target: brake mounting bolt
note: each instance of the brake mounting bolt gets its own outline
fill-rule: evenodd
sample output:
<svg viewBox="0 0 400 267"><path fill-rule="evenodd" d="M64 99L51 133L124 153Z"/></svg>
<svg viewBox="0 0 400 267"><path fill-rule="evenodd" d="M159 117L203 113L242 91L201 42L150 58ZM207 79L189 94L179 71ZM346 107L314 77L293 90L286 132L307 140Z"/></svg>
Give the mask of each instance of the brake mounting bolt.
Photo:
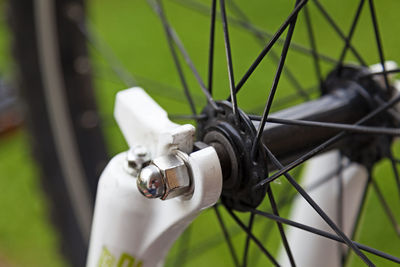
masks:
<svg viewBox="0 0 400 267"><path fill-rule="evenodd" d="M142 146L136 146L132 148L127 152L127 170L131 175L136 176L138 175L141 169L145 167L149 164L151 160L151 156L146 147Z"/></svg>

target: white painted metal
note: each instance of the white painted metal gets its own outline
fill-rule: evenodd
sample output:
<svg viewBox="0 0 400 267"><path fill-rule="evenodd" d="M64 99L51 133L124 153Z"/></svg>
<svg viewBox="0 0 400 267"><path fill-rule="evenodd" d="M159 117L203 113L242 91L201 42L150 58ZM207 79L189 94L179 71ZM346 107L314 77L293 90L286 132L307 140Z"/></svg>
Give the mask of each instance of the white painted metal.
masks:
<svg viewBox="0 0 400 267"><path fill-rule="evenodd" d="M336 267L340 266L339 248L344 248L344 246L336 242L296 228L289 227L286 232L288 240L296 262L297 266L302 267ZM352 230L367 178L368 172L363 166L353 163L349 167L344 170L342 174L343 188L343 222L342 229L348 236ZM305 188L317 182L319 179L335 172L339 166L339 154L336 150L331 152L321 155L309 161L302 179L302 184ZM312 198L328 215L338 225L337 215L339 194L338 177L336 176L314 189L309 193ZM290 219L328 232L334 233L331 229L302 197L298 196L293 204ZM282 247L279 256L279 262L284 266L291 266L285 251Z"/></svg>
<svg viewBox="0 0 400 267"><path fill-rule="evenodd" d="M190 153L192 149L195 130L194 126L190 125L179 125L174 123L169 120L166 111L161 108L144 90L138 87L134 87L117 93L114 115L123 134L125 139L130 147L141 145L147 147L151 154L152 158L162 155L167 154L170 149L178 149L186 153Z"/></svg>
<svg viewBox="0 0 400 267"><path fill-rule="evenodd" d="M214 204L219 198L222 186L222 175L218 158L213 148L208 148L192 153L188 159L191 166L194 186L193 196L185 200L177 198L164 201L157 199L147 199L137 190L136 179L125 172L124 165L126 158L125 152L113 158L103 173L99 183L90 243L90 247L87 266L90 267L99 266L99 263L104 263L104 257L109 258L117 263L125 253L138 261L143 261L143 267L149 266L156 266L162 262L171 245L197 215L200 211Z"/></svg>
<svg viewBox="0 0 400 267"><path fill-rule="evenodd" d="M219 198L222 187L222 174L219 160L215 151L211 146L190 154L188 158L191 174L193 189L192 195L163 201L159 199L147 199L138 190L136 184L136 178L125 171L126 153L122 153L114 157L103 172L99 182L87 264L88 267L101 266L141 266L146 267L161 266L164 258L172 244L196 216L202 210L216 203ZM118 93L115 111L115 115L129 146L142 145L147 146L155 157L176 149L187 152L192 148L194 127L189 125L179 126L169 121L164 111L140 88L134 88Z"/></svg>

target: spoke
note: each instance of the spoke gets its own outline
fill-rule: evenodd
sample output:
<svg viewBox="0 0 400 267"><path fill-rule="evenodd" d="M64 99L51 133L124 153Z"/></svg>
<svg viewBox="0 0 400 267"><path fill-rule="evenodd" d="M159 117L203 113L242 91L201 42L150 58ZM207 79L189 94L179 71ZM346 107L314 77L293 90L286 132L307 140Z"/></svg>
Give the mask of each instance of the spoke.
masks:
<svg viewBox="0 0 400 267"><path fill-rule="evenodd" d="M235 266L240 267L237 255L235 251L232 243L228 232L226 226L224 222L217 206L214 206L214 210L217 216L217 218L221 227L221 229L223 233L227 244L232 257L233 263L234 261Z"/></svg>
<svg viewBox="0 0 400 267"><path fill-rule="evenodd" d="M184 248L183 250L178 253L180 254L186 253L189 256L186 256L192 260L197 257L199 257L208 251L209 251L225 242L225 238L220 235L214 235L209 239L205 240L192 245L192 248L188 249L189 248ZM228 231L229 231L231 237L233 237L238 236L238 235L243 233L243 232L239 226L235 225L233 227L229 227Z"/></svg>
<svg viewBox="0 0 400 267"><path fill-rule="evenodd" d="M139 86L145 86L148 93L157 95L166 99L172 100L178 102L187 101L185 96L183 96L181 92L181 88L177 88L163 83L152 79L152 78L147 77L136 74L134 74L135 79L137 79ZM114 79L109 75L112 75L108 69L104 66L100 64L95 64L97 68L93 75L95 79L104 80L113 83L119 86L124 83L120 81ZM195 103L202 103L202 95L192 94ZM198 116L205 116L203 115L195 115ZM192 114L188 116L193 116Z"/></svg>
<svg viewBox="0 0 400 267"><path fill-rule="evenodd" d="M342 66L345 56L347 51L350 46L351 40L355 31L356 26L359 20L360 15L362 10L362 8L365 2L365 0L361 0L359 4L357 9L356 14L352 23L348 37L343 41L345 41L345 45L341 53L339 61L339 66Z"/></svg>
<svg viewBox="0 0 400 267"><path fill-rule="evenodd" d="M372 186L374 189L376 193L380 203L381 203L382 207L384 210L394 229L394 230L399 237L400 235L400 229L399 224L398 224L394 215L384 197L384 196L375 180L376 179L372 179Z"/></svg>
<svg viewBox="0 0 400 267"><path fill-rule="evenodd" d="M334 129L367 134L376 134L380 135L382 134L396 136L400 136L400 129L383 127L365 126L353 125L349 124L335 123L324 122L312 121L301 120L291 119L284 119L272 117L268 117L266 122L290 125L317 127L330 128ZM257 115L249 115L249 119L259 121L263 118Z"/></svg>
<svg viewBox="0 0 400 267"><path fill-rule="evenodd" d="M151 92L157 93L157 94L169 99L173 100L184 101L187 99L183 96L180 89L153 79L135 74L135 77L139 80L139 84L143 84L150 85L146 89L146 91ZM203 100L203 96L198 94L194 94L192 93L193 100L197 103L201 103Z"/></svg>
<svg viewBox="0 0 400 267"><path fill-rule="evenodd" d="M336 177L337 177L338 198L337 199L337 222L339 229L343 229L343 165L343 157L341 153L339 153L338 159L338 163L339 167L338 168ZM345 254L341 244L338 243L338 250L339 254L342 265L343 267L345 259Z"/></svg>
<svg viewBox="0 0 400 267"><path fill-rule="evenodd" d="M271 49L276 42L289 25L293 25L295 24L291 23L297 19L297 15L307 2L309 0L302 0L297 4L295 8L289 16L280 27L277 32L273 35L271 39L263 49L256 59L236 86L235 91L237 94L244 84L260 63L265 56ZM284 43L284 47L283 50L287 50L287 46L290 41L288 38L289 36L291 39L291 35L288 34L287 38Z"/></svg>
<svg viewBox="0 0 400 267"><path fill-rule="evenodd" d="M392 166L394 177L396 184L398 192L398 196L400 197L400 176L396 165L396 161L393 155L392 151L389 151L389 155L388 156L390 160Z"/></svg>
<svg viewBox="0 0 400 267"><path fill-rule="evenodd" d="M228 71L230 86L230 97L232 104L233 113L236 119L237 124L239 121L239 113L238 109L235 89L235 85L233 67L231 51L231 47L229 38L228 23L226 15L225 2L224 0L220 0L220 3L222 20L224 35L224 39L226 55Z"/></svg>
<svg viewBox="0 0 400 267"><path fill-rule="evenodd" d="M196 115L196 108L187 84L186 79L184 75L182 67L179 60L178 55L175 48L173 39L172 38L171 30L169 26L162 6L161 1L157 1L160 12L159 13L166 35L169 48L177 71L186 97L193 115Z"/></svg>
<svg viewBox="0 0 400 267"><path fill-rule="evenodd" d="M270 234L272 230L273 226L273 221L268 221L268 222L264 224L264 228L262 234L261 234L259 239L262 240L263 240L264 243L267 243L268 239L271 235ZM257 264L261 258L261 252L260 254L258 250L253 250L252 257L251 255L252 262L252 266L258 266Z"/></svg>
<svg viewBox="0 0 400 267"><path fill-rule="evenodd" d="M296 266L294 258L288 242L282 225L280 222L277 222L278 229L284 246L285 250L290 262L291 266L294 267ZM273 194L272 190L270 186L268 186L267 191L267 192L271 206L274 215L279 216L278 208L277 207Z"/></svg>
<svg viewBox="0 0 400 267"><path fill-rule="evenodd" d="M228 16L229 21L232 25L245 30L251 33L258 35L264 36L264 38L270 38L274 36L274 34L266 31L254 25L247 23L247 21L234 18ZM173 0L183 6L197 12L201 13L201 14L209 16L210 12L209 8L205 5L200 2L191 0ZM312 50L297 43L293 43L291 47L293 51L307 55L312 55ZM337 60L325 54L319 54L320 59L328 63L333 64L337 64ZM286 40L282 38L278 38L277 43L282 46Z"/></svg>
<svg viewBox="0 0 400 267"><path fill-rule="evenodd" d="M247 234L246 238L244 251L243 260L242 266L245 267L247 266L248 256L249 249L250 245L250 236L248 235ZM254 214L252 213L251 212L248 227L249 231L253 231L252 230L254 219Z"/></svg>
<svg viewBox="0 0 400 267"><path fill-rule="evenodd" d="M317 51L316 41L315 38L310 15L308 6L304 6L304 12L306 23L309 40L310 45L313 52L312 54L314 63L314 67L316 74L316 76L319 82L320 88L322 88L323 79L322 78L321 68Z"/></svg>
<svg viewBox="0 0 400 267"><path fill-rule="evenodd" d="M384 73L384 79L386 87L386 88L389 92L390 84L389 86L389 81L386 73L385 60L381 39L379 31L378 23L374 6L373 0L369 0L369 4L371 16L372 19L375 36L377 46L379 54L380 62L382 66L382 69Z"/></svg>
<svg viewBox="0 0 400 267"><path fill-rule="evenodd" d="M255 189L264 185L274 180L279 177L283 174L287 172L301 164L310 158L323 151L331 145L338 141L345 136L346 132L341 132L329 139L323 143L289 164L275 173L271 176L261 181L254 186ZM400 95L393 98L389 101L379 107L355 123L355 125L359 125L364 123L382 112L387 110L400 101Z"/></svg>
<svg viewBox="0 0 400 267"><path fill-rule="evenodd" d="M212 95L213 74L214 54L215 33L216 10L216 0L212 0L211 15L210 34L209 52L208 73L208 89L210 94Z"/></svg>
<svg viewBox="0 0 400 267"><path fill-rule="evenodd" d="M310 98L306 91L302 87L300 83L296 78L294 74L289 68L287 65L286 68L282 71L285 73L288 80L296 91L298 96L299 96L306 100L309 100ZM251 21L248 16L244 13L236 3L234 0L230 0L229 3L233 10L240 19L242 23L248 25L247 27L252 27ZM264 35L259 32L252 31L253 35L260 44L263 45L266 41L266 39ZM271 57L274 62L279 63L279 56L272 50L271 49L270 54Z"/></svg>
<svg viewBox="0 0 400 267"><path fill-rule="evenodd" d="M277 207L282 208L286 206L288 204L292 203L292 201L296 196L298 194L289 194L290 189L293 187L289 184L285 184L285 186L281 191L281 196L280 198L277 202ZM316 189L323 184L336 176L337 171L336 170L320 178L305 188L305 190L309 193ZM272 221L268 221L265 225L263 231L261 235L261 240L262 240L266 243L268 240L269 235L270 237L270 232L272 229ZM252 257L253 261L253 265L256 266L259 258L259 254L254 254ZM348 163L342 168L345 169L351 165Z"/></svg>
<svg viewBox="0 0 400 267"><path fill-rule="evenodd" d="M396 69L388 70L379 72L375 72L367 74L360 76L360 78L367 78L377 75L382 75L389 74L400 73L400 69L398 68Z"/></svg>
<svg viewBox="0 0 400 267"><path fill-rule="evenodd" d="M349 48L360 63L361 65L366 66L367 66L367 64L360 55L357 51L348 41L348 39L340 28L329 14L321 4L318 0L314 0L314 2L316 6L322 14L323 16L328 22L340 37L345 43L349 43Z"/></svg>
<svg viewBox="0 0 400 267"><path fill-rule="evenodd" d="M307 193L310 193L326 183L337 176L337 170L335 170L330 173L320 178L316 181L304 188ZM287 186L283 191L288 193L283 194L283 198L282 196L278 201L277 206L280 207L284 207L288 204L292 202L292 201L298 194L294 193L290 195L289 196L288 190L289 192L288 188L292 188L289 184L285 185ZM342 167L342 171L348 168L351 164L352 163L348 163Z"/></svg>
<svg viewBox="0 0 400 267"><path fill-rule="evenodd" d="M184 251L185 248L189 248L189 246L192 234L192 228L193 227L189 226L182 235L179 243L179 247L178 251ZM175 257L175 261L173 265L175 267L184 266L185 263L188 257L187 258L187 253L180 253Z"/></svg>
<svg viewBox="0 0 400 267"><path fill-rule="evenodd" d="M353 242L353 241L348 238L337 226L329 217L318 205L310 196L293 178L289 173L284 173L284 176L287 180L296 190L309 204L319 215L329 226L347 245L349 247L369 266L375 266L360 250ZM276 158L266 146L264 146L267 153L272 162L276 165L277 168L282 169L283 166Z"/></svg>
<svg viewBox="0 0 400 267"><path fill-rule="evenodd" d="M319 179L305 188L306 192L310 193L311 192L316 189L320 186L332 179L338 175L338 170L335 170L330 173ZM348 168L351 164L350 162L345 165L341 164L340 168L342 172Z"/></svg>
<svg viewBox="0 0 400 267"><path fill-rule="evenodd" d="M341 237L338 236L325 231L320 230L309 226L280 217L273 214L261 211L254 209L250 209L250 211L256 214L272 220L278 221L284 224L286 224L303 230L317 235L322 236L335 241L339 242L344 243ZM357 242L353 241L354 245L358 247L359 249L389 260L400 264L400 258L391 255L386 253L370 247Z"/></svg>
<svg viewBox="0 0 400 267"><path fill-rule="evenodd" d="M94 47L105 60L119 79L127 86L131 87L138 85L135 79L129 71L125 68L121 62L117 57L112 49L101 37L94 29L94 25L88 20L84 24L80 21L77 22L79 29L86 38L90 44ZM87 27L84 27L86 23Z"/></svg>
<svg viewBox="0 0 400 267"><path fill-rule="evenodd" d="M351 231L351 239L354 240L357 232L357 230L361 220L361 215L363 211L366 202L368 190L370 186L371 182L371 170L368 170L368 178L363 189L363 191L360 204L357 211L356 218L353 224ZM346 247L346 251L344 260L343 265L349 260L350 253L350 249Z"/></svg>
<svg viewBox="0 0 400 267"><path fill-rule="evenodd" d="M147 1L153 9L154 11L159 17L163 25L167 30L168 34L174 42L177 47L185 60L186 64L188 65L196 79L200 87L208 102L215 110L219 110L219 109L215 102L210 93L207 89L201 77L193 63L183 44L179 38L175 31L170 25L167 20L162 6L161 0L157 0L153 1L151 0L147 0Z"/></svg>
<svg viewBox="0 0 400 267"><path fill-rule="evenodd" d="M203 120L207 119L207 116L204 114L197 115L193 115L175 114L169 114L168 117L173 120Z"/></svg>
<svg viewBox="0 0 400 267"><path fill-rule="evenodd" d="M251 232L243 223L233 212L231 209L227 208L226 209L231 216L236 222L247 234L254 242L272 263L276 266L280 266L276 260L271 254L262 244Z"/></svg>
<svg viewBox="0 0 400 267"><path fill-rule="evenodd" d="M253 141L252 149L251 153L254 160L256 158L256 154L257 148L261 138L264 127L266 123L266 120L269 114L276 91L285 62L286 58L288 52L295 27L297 19L297 12L291 21L286 38L284 46L283 46L280 60L278 66L268 98L266 105L263 112L262 118L259 125L254 142ZM301 3L297 0L296 3L295 9L299 7Z"/></svg>
<svg viewBox="0 0 400 267"><path fill-rule="evenodd" d="M299 100L298 95L298 93L294 93L296 94L291 94L280 98L275 100L273 108L275 110L279 110L291 103L292 103ZM308 96L310 96L314 93L318 92L317 87L313 87L305 90L305 94ZM263 105L251 109L249 113L257 113L261 112L264 108L264 105Z"/></svg>

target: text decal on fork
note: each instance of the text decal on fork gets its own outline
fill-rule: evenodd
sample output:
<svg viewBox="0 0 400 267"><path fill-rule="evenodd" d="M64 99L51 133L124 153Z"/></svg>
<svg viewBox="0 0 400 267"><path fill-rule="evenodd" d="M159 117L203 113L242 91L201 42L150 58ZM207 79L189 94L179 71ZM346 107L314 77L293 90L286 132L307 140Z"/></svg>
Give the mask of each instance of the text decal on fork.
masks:
<svg viewBox="0 0 400 267"><path fill-rule="evenodd" d="M104 246L98 262L98 267L140 267L144 264L143 263L142 261L136 261L136 258L126 253L122 253L119 257L118 261L117 262L117 257L114 255Z"/></svg>

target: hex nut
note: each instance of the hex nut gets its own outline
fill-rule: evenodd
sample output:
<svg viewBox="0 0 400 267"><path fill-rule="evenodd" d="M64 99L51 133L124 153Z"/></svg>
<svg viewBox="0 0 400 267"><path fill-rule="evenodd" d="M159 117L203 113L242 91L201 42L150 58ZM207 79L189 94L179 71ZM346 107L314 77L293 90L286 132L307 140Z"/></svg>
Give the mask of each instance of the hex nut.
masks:
<svg viewBox="0 0 400 267"><path fill-rule="evenodd" d="M162 174L164 178L165 186L165 193L162 197L163 200L172 198L186 194L190 189L191 182L190 173L189 169L185 162L181 157L175 154L164 156L154 159L152 163L158 167Z"/></svg>

